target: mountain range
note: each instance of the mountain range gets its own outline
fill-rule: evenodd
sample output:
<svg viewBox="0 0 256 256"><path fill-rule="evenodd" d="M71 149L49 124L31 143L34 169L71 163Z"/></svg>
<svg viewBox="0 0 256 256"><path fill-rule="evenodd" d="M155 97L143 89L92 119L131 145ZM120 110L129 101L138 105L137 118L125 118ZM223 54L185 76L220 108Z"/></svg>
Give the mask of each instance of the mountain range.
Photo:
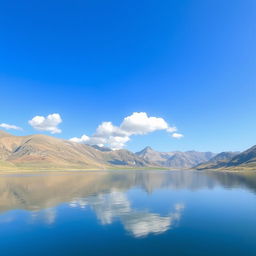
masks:
<svg viewBox="0 0 256 256"><path fill-rule="evenodd" d="M178 151L170 152L159 152L154 150L150 147L147 147L137 153L133 153L125 149L115 150L105 147L100 147L95 145L91 146L49 136L39 134L24 136L16 136L0 130L0 170L77 170L127 168L156 168L179 169L196 169L200 170L215 169L256 170L256 146L253 147L241 153L237 152L224 152L217 154L210 152L204 152L190 151L182 152Z"/></svg>
<svg viewBox="0 0 256 256"><path fill-rule="evenodd" d="M254 146L245 151L240 153L236 152L223 152L219 154L209 161L205 163L199 165L195 167L195 169L202 170L211 169L215 169L219 170L223 169L228 170L232 169L233 170L256 170L256 146Z"/></svg>
<svg viewBox="0 0 256 256"><path fill-rule="evenodd" d="M213 168L214 169L217 165L219 166L223 165L229 161L235 156L239 154L239 152L221 152L209 160L210 161L204 162L196 166L194 166L194 168L199 170L202 169L209 169Z"/></svg>
<svg viewBox="0 0 256 256"><path fill-rule="evenodd" d="M151 147L147 147L142 151L135 153L123 149L117 150L112 150L106 147L100 147L96 145L91 146L44 135L15 136L4 131L0 131L0 169L4 170L15 169L55 169L59 170L72 169L102 169L125 168L148 168L153 167L158 168L162 167L172 169L187 169L209 160L214 154L210 152L198 152L194 151L182 152L170 152L166 153L154 151Z"/></svg>
<svg viewBox="0 0 256 256"><path fill-rule="evenodd" d="M8 170L9 169L99 169L127 167L150 167L152 164L129 151L127 150L100 150L94 147L49 136L43 135L15 136L0 130L0 169Z"/></svg>
<svg viewBox="0 0 256 256"><path fill-rule="evenodd" d="M150 147L145 147L142 151L135 153L135 154L143 159L152 163L153 164L172 169L188 169L193 167L199 164L207 161L214 157L217 154L215 154L211 152L203 152L191 151L181 152L177 151L171 152L159 152L154 150Z"/></svg>

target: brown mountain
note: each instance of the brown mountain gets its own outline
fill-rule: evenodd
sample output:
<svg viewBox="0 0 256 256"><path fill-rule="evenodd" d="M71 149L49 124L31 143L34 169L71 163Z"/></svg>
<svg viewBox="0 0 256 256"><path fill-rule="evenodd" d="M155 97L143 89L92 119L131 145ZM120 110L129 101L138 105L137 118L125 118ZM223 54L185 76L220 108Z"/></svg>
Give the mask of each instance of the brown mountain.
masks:
<svg viewBox="0 0 256 256"><path fill-rule="evenodd" d="M223 166L235 156L239 154L239 152L221 152L212 158L208 161L200 164L194 167L194 168L199 170L202 169L209 169L213 168L218 165L219 166Z"/></svg>
<svg viewBox="0 0 256 256"><path fill-rule="evenodd" d="M159 152L154 150L150 147L147 147L141 151L136 153L139 156L145 160L149 161L155 164L155 165L159 165L163 167L174 169L188 169L194 166L207 161L212 158L215 154L210 152L201 152L193 151L181 152L177 151L171 152Z"/></svg>
<svg viewBox="0 0 256 256"><path fill-rule="evenodd" d="M206 163L202 165L197 166L196 169L222 169L243 170L256 170L256 146L254 146L241 153L233 155L229 155L229 157L226 156L226 159L221 159L218 161L209 161L209 163Z"/></svg>
<svg viewBox="0 0 256 256"><path fill-rule="evenodd" d="M4 170L13 169L103 169L117 167L145 167L150 166L149 162L142 159L133 153L126 150L106 151L102 151L90 146L77 143L49 136L43 135L15 136L0 130L0 169Z"/></svg>

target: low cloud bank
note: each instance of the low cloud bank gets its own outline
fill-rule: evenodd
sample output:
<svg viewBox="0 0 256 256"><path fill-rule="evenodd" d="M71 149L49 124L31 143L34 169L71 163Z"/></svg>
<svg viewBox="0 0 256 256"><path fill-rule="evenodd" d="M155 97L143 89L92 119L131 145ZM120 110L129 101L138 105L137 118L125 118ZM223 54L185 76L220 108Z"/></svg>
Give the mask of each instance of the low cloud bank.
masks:
<svg viewBox="0 0 256 256"><path fill-rule="evenodd" d="M164 130L169 133L172 133L172 138L181 138L184 136L179 133L175 133L178 129L169 125L163 118L159 117L152 117L148 116L146 112L134 112L133 114L124 118L120 126L115 126L110 122L102 122L97 128L95 133L91 137L84 134L80 137L75 137L70 139L71 141L85 144L103 146L107 146L114 150L123 148L130 139L131 135L145 135L152 132L160 130Z"/></svg>

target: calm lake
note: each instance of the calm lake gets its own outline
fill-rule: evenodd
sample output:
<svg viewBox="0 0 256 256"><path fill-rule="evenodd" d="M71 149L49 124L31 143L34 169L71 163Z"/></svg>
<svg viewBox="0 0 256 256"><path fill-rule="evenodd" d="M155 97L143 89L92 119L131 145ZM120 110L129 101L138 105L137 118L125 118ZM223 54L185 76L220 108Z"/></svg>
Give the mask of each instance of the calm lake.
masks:
<svg viewBox="0 0 256 256"><path fill-rule="evenodd" d="M65 173L47 173L0 176L0 256L31 255L55 255L79 255L94 256L117 255L123 256L162 255L226 255L256 256L256 173L247 174L237 173L186 171L100 171Z"/></svg>

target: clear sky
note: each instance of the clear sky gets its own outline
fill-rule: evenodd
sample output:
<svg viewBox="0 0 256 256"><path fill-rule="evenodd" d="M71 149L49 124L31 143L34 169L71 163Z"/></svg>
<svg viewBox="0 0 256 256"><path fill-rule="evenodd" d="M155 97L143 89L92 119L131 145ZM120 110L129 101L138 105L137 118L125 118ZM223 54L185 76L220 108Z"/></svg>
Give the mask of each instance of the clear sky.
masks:
<svg viewBox="0 0 256 256"><path fill-rule="evenodd" d="M131 0L127 1L113 0L103 1L97 0L63 1L49 0L0 1L0 124L7 124L22 127L23 130L9 130L12 134L25 135L39 132L51 135L51 130L46 131L33 128L28 121L35 117L58 113L62 120L54 136L67 139L84 135L91 136L103 121L109 121L118 128L125 117L130 116L135 112L145 112L148 116L162 118L171 126L176 126L179 134L183 134L184 138L176 139L164 129L156 129L152 132L145 132L143 136L137 132L131 133L125 147L133 151L137 151L148 145L160 151L187 150L213 151L217 152L228 150L243 150L256 144L256 0L173 0L151 1Z"/></svg>

